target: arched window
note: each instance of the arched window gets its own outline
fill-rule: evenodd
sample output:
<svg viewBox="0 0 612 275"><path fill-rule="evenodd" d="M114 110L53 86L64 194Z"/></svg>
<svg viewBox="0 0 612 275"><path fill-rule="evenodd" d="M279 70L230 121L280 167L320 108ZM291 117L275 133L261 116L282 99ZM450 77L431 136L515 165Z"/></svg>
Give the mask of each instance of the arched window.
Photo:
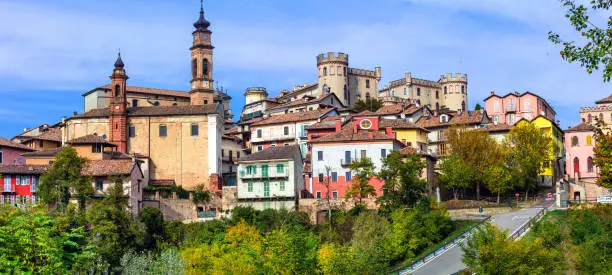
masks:
<svg viewBox="0 0 612 275"><path fill-rule="evenodd" d="M445 85L444 89L444 93L446 96L447 92L447 88Z"/></svg>
<svg viewBox="0 0 612 275"><path fill-rule="evenodd" d="M605 120L604 119L603 113L600 113L599 116L599 120L601 121Z"/></svg>
<svg viewBox="0 0 612 275"><path fill-rule="evenodd" d="M439 92L437 89L435 93L436 95L436 99L439 99Z"/></svg>
<svg viewBox="0 0 612 275"><path fill-rule="evenodd" d="M440 107L438 102L436 102L436 111L440 111L439 110Z"/></svg>
<svg viewBox="0 0 612 275"><path fill-rule="evenodd" d="M327 85L325 84L324 83L322 90L323 93L327 93L328 91Z"/></svg>
<svg viewBox="0 0 612 275"><path fill-rule="evenodd" d="M588 120L587 118L588 123L591 123L592 121L592 115L590 114L588 114Z"/></svg>
<svg viewBox="0 0 612 275"><path fill-rule="evenodd" d="M416 102L418 106L419 105L421 104L420 99L419 98Z"/></svg>
<svg viewBox="0 0 612 275"><path fill-rule="evenodd" d="M393 89L392 92L391 96L395 97L393 96L395 96L395 91Z"/></svg>
<svg viewBox="0 0 612 275"><path fill-rule="evenodd" d="M461 89L461 93L464 94L465 92L465 88L462 84Z"/></svg>
<svg viewBox="0 0 612 275"><path fill-rule="evenodd" d="M590 135L589 134L586 138L586 145L588 146L592 146L592 136Z"/></svg>
<svg viewBox="0 0 612 275"><path fill-rule="evenodd" d="M580 172L579 165L579 160L576 156L573 161L574 169L574 173L578 173Z"/></svg>
<svg viewBox="0 0 612 275"><path fill-rule="evenodd" d="M367 92L365 98L366 96L366 100L370 99L370 94L371 93Z"/></svg>
<svg viewBox="0 0 612 275"><path fill-rule="evenodd" d="M209 67L209 63L207 59L203 59L203 65L202 63L203 72L203 76L208 76Z"/></svg>
<svg viewBox="0 0 612 275"><path fill-rule="evenodd" d="M462 107L462 111L465 111L466 107L465 104L466 106L465 101L462 101L461 107L462 105L461 109Z"/></svg>
<svg viewBox="0 0 612 275"><path fill-rule="evenodd" d="M121 96L120 95L120 85L116 84L118 85L115 85L115 92L114 96L117 97Z"/></svg>
<svg viewBox="0 0 612 275"><path fill-rule="evenodd" d="M198 60L194 59L192 61L192 76L193 78L197 77L197 61Z"/></svg>
<svg viewBox="0 0 612 275"><path fill-rule="evenodd" d="M346 76L347 76L347 68L345 67L343 67L343 75Z"/></svg>
<svg viewBox="0 0 612 275"><path fill-rule="evenodd" d="M571 141L571 146L574 147L578 146L578 137L576 136L572 136Z"/></svg>
<svg viewBox="0 0 612 275"><path fill-rule="evenodd" d="M327 67L324 67L323 70L323 76L327 76Z"/></svg>
<svg viewBox="0 0 612 275"><path fill-rule="evenodd" d="M587 171L589 172L593 172L593 161L592 157L589 156L587 160Z"/></svg>
<svg viewBox="0 0 612 275"><path fill-rule="evenodd" d="M337 75L340 75L341 73L341 66L337 66L337 72L336 70Z"/></svg>
<svg viewBox="0 0 612 275"><path fill-rule="evenodd" d="M348 102L346 103L350 105L350 99L348 91L348 89L347 85L344 85L344 90L343 88L344 95L344 99Z"/></svg>

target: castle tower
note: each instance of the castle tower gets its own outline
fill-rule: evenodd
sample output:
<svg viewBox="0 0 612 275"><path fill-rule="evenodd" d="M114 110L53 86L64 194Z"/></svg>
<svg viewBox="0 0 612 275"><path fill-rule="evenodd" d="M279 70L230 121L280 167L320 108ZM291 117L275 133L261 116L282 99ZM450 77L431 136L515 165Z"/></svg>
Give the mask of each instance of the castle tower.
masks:
<svg viewBox="0 0 612 275"><path fill-rule="evenodd" d="M265 87L249 87L248 89L247 87L245 94L244 93L246 100L246 104L248 104L266 99L268 96L268 94Z"/></svg>
<svg viewBox="0 0 612 275"><path fill-rule="evenodd" d="M109 133L110 142L118 146L118 151L125 153L127 153L127 109L126 86L126 82L129 77L127 75L124 68L124 64L119 53L116 61L114 65L113 73L110 77L111 81L112 93L110 103Z"/></svg>
<svg viewBox="0 0 612 275"><path fill-rule="evenodd" d="M212 71L213 73L213 50L214 48L211 43L211 31L207 28L210 26L210 22L205 19L202 3L201 5L200 17L194 24L195 30L193 33L193 43L191 49L191 69L192 75L190 93L191 105L197 105L212 104L214 101L214 93Z"/></svg>
<svg viewBox="0 0 612 275"><path fill-rule="evenodd" d="M442 105L446 106L449 110L456 111L463 111L467 110L468 106L467 96L468 92L467 85L467 74L458 73L455 75L449 73L441 76L439 82L441 86L443 98Z"/></svg>
<svg viewBox="0 0 612 275"><path fill-rule="evenodd" d="M335 52L329 52L325 54L320 54L317 56L318 78L318 88L322 94L328 93L330 92L335 94L342 102L346 106L352 105L350 90L348 78L349 78L349 55L341 52L333 53Z"/></svg>

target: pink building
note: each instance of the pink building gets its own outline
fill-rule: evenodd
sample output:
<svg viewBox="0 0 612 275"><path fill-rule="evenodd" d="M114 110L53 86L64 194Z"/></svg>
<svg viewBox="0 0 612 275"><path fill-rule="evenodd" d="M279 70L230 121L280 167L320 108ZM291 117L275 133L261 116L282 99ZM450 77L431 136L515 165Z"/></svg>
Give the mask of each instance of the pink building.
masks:
<svg viewBox="0 0 612 275"><path fill-rule="evenodd" d="M593 149L595 142L593 135L593 127L585 123L581 123L565 130L566 166L566 173L570 178L583 181L595 182L598 176L598 169L594 166L593 161L594 154Z"/></svg>
<svg viewBox="0 0 612 275"><path fill-rule="evenodd" d="M36 151L36 150L21 144L16 143L4 138L0 137L0 165L17 164L21 164L25 163L23 157L22 159L21 154L29 152Z"/></svg>
<svg viewBox="0 0 612 275"><path fill-rule="evenodd" d="M510 125L512 125L522 118L529 120L541 115L554 122L556 113L546 100L537 95L527 91L522 94L516 92L507 94L503 96L499 96L492 92L490 96L485 99L485 107L487 114L491 117L494 124L504 123Z"/></svg>

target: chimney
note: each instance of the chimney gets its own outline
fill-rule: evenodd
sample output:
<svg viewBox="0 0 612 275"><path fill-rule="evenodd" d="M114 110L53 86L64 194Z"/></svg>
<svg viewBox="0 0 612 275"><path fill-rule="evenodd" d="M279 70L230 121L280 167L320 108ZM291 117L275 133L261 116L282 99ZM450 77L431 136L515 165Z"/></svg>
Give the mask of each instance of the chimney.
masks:
<svg viewBox="0 0 612 275"><path fill-rule="evenodd" d="M369 138L372 139L373 139L373 132L369 132L368 135Z"/></svg>
<svg viewBox="0 0 612 275"><path fill-rule="evenodd" d="M495 92L493 91L490 92L491 95L495 95Z"/></svg>
<svg viewBox="0 0 612 275"><path fill-rule="evenodd" d="M73 115L75 116L79 113L77 111L73 111Z"/></svg>
<svg viewBox="0 0 612 275"><path fill-rule="evenodd" d="M342 124L341 119L340 121L339 119L335 121L335 132L339 132L341 130Z"/></svg>
<svg viewBox="0 0 612 275"><path fill-rule="evenodd" d="M392 128L390 127L386 127L385 129L386 135L391 136L391 137L395 138L395 136L392 131Z"/></svg>
<svg viewBox="0 0 612 275"><path fill-rule="evenodd" d="M358 124L356 123L354 123L354 131L352 132L357 133L358 129Z"/></svg>

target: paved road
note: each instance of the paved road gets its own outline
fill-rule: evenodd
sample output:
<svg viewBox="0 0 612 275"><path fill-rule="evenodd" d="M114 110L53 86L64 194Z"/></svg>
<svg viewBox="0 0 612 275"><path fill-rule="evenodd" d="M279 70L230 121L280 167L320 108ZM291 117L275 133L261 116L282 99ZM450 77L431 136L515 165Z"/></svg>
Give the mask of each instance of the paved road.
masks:
<svg viewBox="0 0 612 275"><path fill-rule="evenodd" d="M462 256L461 246L457 245L424 265L411 274L424 274L431 275L435 274L446 275L454 273L466 268L466 266L461 262ZM510 235L516 230L517 230L531 218L535 216L542 208L528 208L513 212L500 214L492 215L492 223L503 230L507 230Z"/></svg>

